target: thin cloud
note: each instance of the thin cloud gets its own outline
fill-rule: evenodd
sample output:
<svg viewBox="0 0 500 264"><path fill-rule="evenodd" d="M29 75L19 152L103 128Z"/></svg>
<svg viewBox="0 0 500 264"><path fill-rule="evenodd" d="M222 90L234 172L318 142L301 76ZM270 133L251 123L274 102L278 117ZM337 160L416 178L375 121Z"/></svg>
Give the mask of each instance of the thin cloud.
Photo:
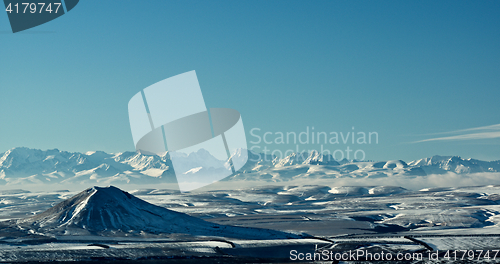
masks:
<svg viewBox="0 0 500 264"><path fill-rule="evenodd" d="M338 178L333 181L330 179L322 179L298 178L290 181L282 182L244 181L223 181L217 182L204 188L203 191L216 190L230 190L237 186L243 186L240 188L247 188L259 186L290 186L313 185L323 185L331 187L350 186L399 186L409 190L417 191L425 188L444 187L466 187L477 186L500 185L500 173L496 172L486 172L466 174L457 174L453 172L449 172L442 174L432 174L425 176L409 177L405 175L375 178Z"/></svg>
<svg viewBox="0 0 500 264"><path fill-rule="evenodd" d="M458 135L454 135L442 137L438 137L421 140L412 143L417 143L435 141L443 141L466 140L470 140L487 139L500 138L500 124L495 125L485 126L481 127L458 130L445 133L448 134L452 134L461 133ZM476 131L482 131L475 133L465 133L468 132L474 132Z"/></svg>
<svg viewBox="0 0 500 264"><path fill-rule="evenodd" d="M500 131L500 124L496 124L496 125L485 126L481 127L465 129L461 130L457 130L452 132L449 133L452 133L465 132L470 131L487 130Z"/></svg>

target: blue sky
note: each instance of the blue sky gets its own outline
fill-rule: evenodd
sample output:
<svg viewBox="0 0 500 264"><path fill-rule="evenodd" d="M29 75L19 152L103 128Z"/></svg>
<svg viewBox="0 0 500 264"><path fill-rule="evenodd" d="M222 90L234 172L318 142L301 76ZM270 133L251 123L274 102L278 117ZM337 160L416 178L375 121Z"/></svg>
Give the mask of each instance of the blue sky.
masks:
<svg viewBox="0 0 500 264"><path fill-rule="evenodd" d="M207 107L224 107L236 109L241 113L249 142L257 139L248 133L254 128L259 128L261 137L264 132L303 132L313 127L316 132L359 132L378 132L378 144L350 144L325 145L324 149L361 149L370 160L402 159L407 161L434 155L457 155L489 160L500 160L500 127L494 126L500 123L500 2L496 1L312 1L109 1L82 1L66 15L30 30L12 34L6 12L0 12L0 152L19 146L83 152L93 150L120 152L134 149L128 118L127 105L130 98L142 89L163 79L192 70L196 70ZM269 144L267 149L284 151L297 148L294 144ZM306 144L298 146L302 150L319 148L319 144Z"/></svg>

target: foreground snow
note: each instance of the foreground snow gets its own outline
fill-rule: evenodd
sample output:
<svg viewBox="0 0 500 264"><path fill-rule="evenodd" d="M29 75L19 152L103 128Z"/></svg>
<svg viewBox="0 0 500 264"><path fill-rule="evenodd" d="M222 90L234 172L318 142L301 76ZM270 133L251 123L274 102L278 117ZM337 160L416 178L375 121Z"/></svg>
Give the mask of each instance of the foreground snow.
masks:
<svg viewBox="0 0 500 264"><path fill-rule="evenodd" d="M33 192L14 190L0 192L0 214L4 219L0 242L0 260L4 262L38 260L140 259L145 258L218 258L233 262L257 262L256 258L264 258L266 262L290 260L290 251L312 253L327 250L333 252L343 252L360 249L372 252L432 252L447 250L497 250L500 245L500 186L483 186L456 188L428 188L416 191L394 186L333 186L303 185L297 186L277 185L246 188L238 190L221 190L182 194L176 191L161 189L144 189L130 190L128 194L116 188L92 188L80 193L64 191L46 192ZM291 239L294 234L303 234L303 239ZM477 264L487 261L482 258ZM11 227L12 221L17 227Z"/></svg>

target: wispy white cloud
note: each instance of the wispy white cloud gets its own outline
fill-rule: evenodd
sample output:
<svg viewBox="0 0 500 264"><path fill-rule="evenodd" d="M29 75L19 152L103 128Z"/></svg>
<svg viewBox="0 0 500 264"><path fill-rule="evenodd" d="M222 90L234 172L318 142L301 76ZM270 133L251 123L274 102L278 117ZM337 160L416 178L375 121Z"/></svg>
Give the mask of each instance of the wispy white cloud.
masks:
<svg viewBox="0 0 500 264"><path fill-rule="evenodd" d="M487 126L472 128L447 132L443 134L457 134L459 135L454 135L439 137L430 138L413 142L413 143L417 143L435 141L443 141L466 140L470 140L487 139L500 138L500 124ZM477 133L470 133L475 132Z"/></svg>
<svg viewBox="0 0 500 264"><path fill-rule="evenodd" d="M425 188L444 187L464 187L477 186L500 185L500 173L496 172L488 172L465 174L457 174L452 172L448 172L444 174L432 174L425 176L408 176L404 175L387 177L371 178L336 178L335 180L329 179L324 179L298 178L294 180L283 182L242 181L221 181L208 186L204 187L204 191L213 190L230 190L237 186L241 186L241 188L248 188L258 186L292 186L315 185L323 185L332 187L349 186L399 186L411 190L417 191Z"/></svg>

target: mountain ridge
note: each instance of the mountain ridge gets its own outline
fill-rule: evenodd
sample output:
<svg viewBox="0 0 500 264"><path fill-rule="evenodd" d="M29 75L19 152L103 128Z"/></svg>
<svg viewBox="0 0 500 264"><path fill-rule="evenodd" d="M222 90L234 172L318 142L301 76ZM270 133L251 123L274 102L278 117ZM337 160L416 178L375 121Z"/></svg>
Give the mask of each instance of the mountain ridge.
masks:
<svg viewBox="0 0 500 264"><path fill-rule="evenodd" d="M114 184L177 183L168 151L161 155L149 155L138 152L107 153L102 151L90 151L85 153L61 151L57 149L43 150L21 147L12 149L0 154L0 185L33 183L34 184L68 183L73 184L103 184L110 185ZM471 158L465 159L458 156L435 156L412 161L407 163L401 160L383 161L336 161L329 155L323 155L315 151L308 153L294 153L281 159L273 156L260 153L258 154L247 150L248 162L234 175L228 177L223 181L238 180L283 181L295 179L299 177L326 178L353 177L388 177L396 175L417 176L450 173L463 174L483 172L500 172L500 161L483 161ZM187 171L194 174L201 169L197 168ZM234 156L241 156L245 150L240 150ZM203 152L199 155L211 155ZM201 157L194 155L197 160ZM185 164L190 164L188 159ZM211 166L209 161L206 166Z"/></svg>

